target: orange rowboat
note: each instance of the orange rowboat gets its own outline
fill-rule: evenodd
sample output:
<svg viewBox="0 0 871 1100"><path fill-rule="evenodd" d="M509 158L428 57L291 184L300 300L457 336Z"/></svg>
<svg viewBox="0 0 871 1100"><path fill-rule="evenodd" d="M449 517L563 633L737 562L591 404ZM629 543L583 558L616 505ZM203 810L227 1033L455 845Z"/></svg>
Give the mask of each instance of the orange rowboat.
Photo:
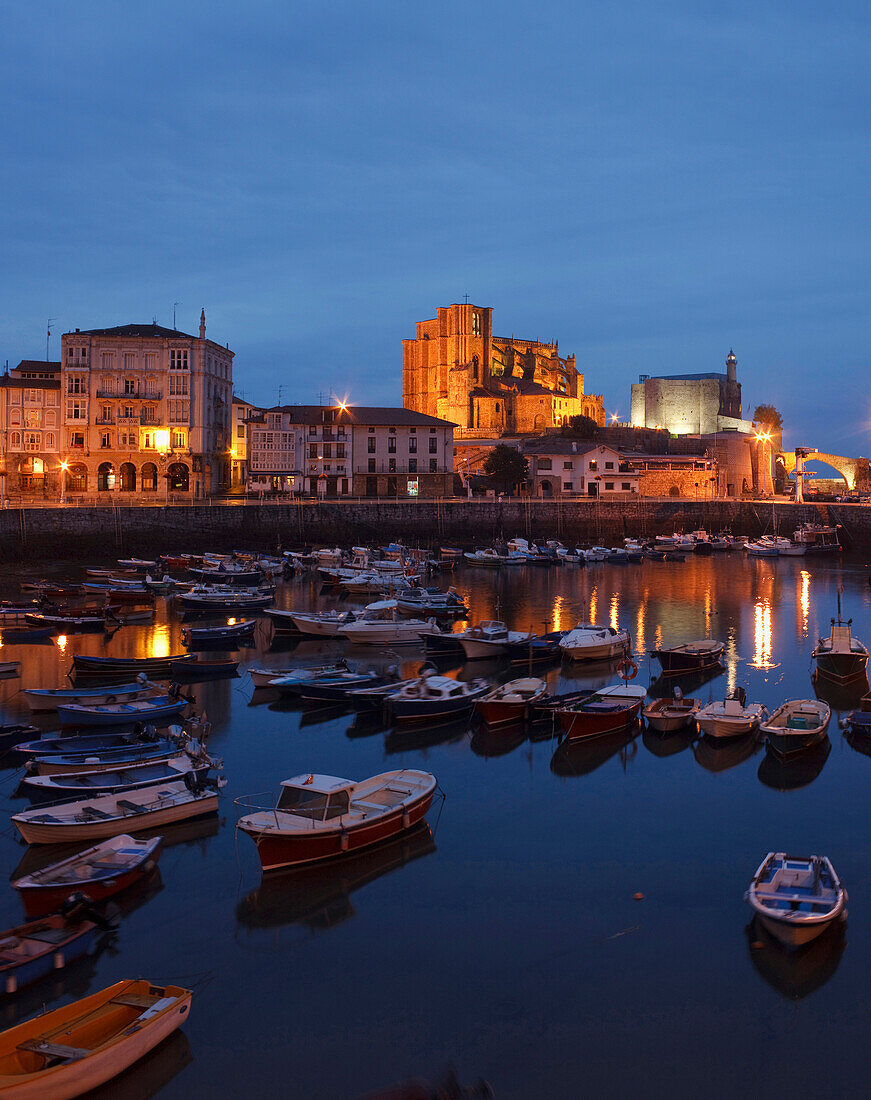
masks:
<svg viewBox="0 0 871 1100"><path fill-rule="evenodd" d="M0 1098L11 1100L71 1100L114 1078L149 1052L186 1020L192 994L188 989L172 986L155 986L144 980L125 980L78 1001L20 1024L0 1034Z"/></svg>

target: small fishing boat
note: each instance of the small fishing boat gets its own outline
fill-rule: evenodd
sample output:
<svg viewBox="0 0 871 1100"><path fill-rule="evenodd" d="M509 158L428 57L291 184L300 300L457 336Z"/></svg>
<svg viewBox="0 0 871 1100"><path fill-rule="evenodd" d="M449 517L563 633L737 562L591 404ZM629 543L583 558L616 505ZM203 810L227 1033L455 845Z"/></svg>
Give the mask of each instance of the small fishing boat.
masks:
<svg viewBox="0 0 871 1100"><path fill-rule="evenodd" d="M839 594L838 599L838 618L831 620L830 636L824 638L820 638L812 653L812 658L816 661L818 674L839 685L844 685L860 681L865 676L869 653L867 647L851 634L852 618L844 622L841 617Z"/></svg>
<svg viewBox="0 0 871 1100"><path fill-rule="evenodd" d="M182 632L183 643L190 648L200 644L216 644L233 642L254 636L257 625L257 619L251 619L236 623L218 626L192 627L186 627Z"/></svg>
<svg viewBox="0 0 871 1100"><path fill-rule="evenodd" d="M20 783L20 790L33 801L69 801L78 797L85 798L105 794L118 794L181 780L194 786L205 779L213 763L207 756L199 755L194 759L185 752L166 759L141 763L130 762L119 766L98 768L91 770L25 776Z"/></svg>
<svg viewBox="0 0 871 1100"><path fill-rule="evenodd" d="M274 807L254 806L248 799L236 799L237 805L256 811L239 818L236 828L252 838L256 846L263 870L268 871L341 856L411 830L430 808L437 784L436 778L428 772L404 769L380 774L357 783L333 776L313 774L297 776L283 782L280 797Z"/></svg>
<svg viewBox="0 0 871 1100"><path fill-rule="evenodd" d="M25 724L9 724L0 726L0 753L5 752L21 743L29 740L40 733L39 727Z"/></svg>
<svg viewBox="0 0 871 1100"><path fill-rule="evenodd" d="M355 645L420 645L423 635L440 632L436 622L415 618L406 618L400 613L396 600L384 600L369 604L355 621L344 625L339 629L339 634Z"/></svg>
<svg viewBox="0 0 871 1100"><path fill-rule="evenodd" d="M739 687L725 699L709 703L701 708L696 715L696 719L703 733L714 739L726 739L743 737L756 731L760 725L768 716L768 711L762 704L756 703L747 704L744 687Z"/></svg>
<svg viewBox="0 0 871 1100"><path fill-rule="evenodd" d="M52 627L65 633L96 631L111 629L111 616L119 609L117 607L101 609L90 614L83 611L78 611L74 614L57 612L29 613L25 616L27 622L39 627Z"/></svg>
<svg viewBox="0 0 871 1100"><path fill-rule="evenodd" d="M129 887L152 872L159 861L163 841L161 837L139 839L124 834L108 839L92 847L12 882L13 889L17 889L28 917L37 917L58 909L72 893L84 892L92 902L101 902Z"/></svg>
<svg viewBox="0 0 871 1100"><path fill-rule="evenodd" d="M768 747L781 756L789 756L808 748L824 739L831 716L831 709L827 703L819 699L807 700L787 700L759 726L760 731L766 738Z"/></svg>
<svg viewBox="0 0 871 1100"><path fill-rule="evenodd" d="M505 623L499 620L485 620L453 636L460 645L467 660L486 659L503 655L510 644L528 642L530 636L529 632L509 631Z"/></svg>
<svg viewBox="0 0 871 1100"><path fill-rule="evenodd" d="M702 639L666 648L662 648L650 651L650 656L658 660L664 673L676 674L701 671L718 666L725 648L724 643L708 639Z"/></svg>
<svg viewBox="0 0 871 1100"><path fill-rule="evenodd" d="M464 553L464 558L467 563L474 566L479 566L495 568L508 564L509 560L508 555L500 555L495 549L489 548Z"/></svg>
<svg viewBox="0 0 871 1100"><path fill-rule="evenodd" d="M289 610L272 607L268 607L264 609L264 615L272 621L274 629L276 633L289 633L298 634L299 630L293 621L293 612Z"/></svg>
<svg viewBox="0 0 871 1100"><path fill-rule="evenodd" d="M250 666L247 671L252 683L255 688L275 687L274 680L284 680L285 694L292 694L291 682L295 679L302 682L322 675L345 671L349 671L347 663L343 660L330 665L303 667L268 668L261 666Z"/></svg>
<svg viewBox="0 0 871 1100"><path fill-rule="evenodd" d="M627 630L593 624L580 624L563 636L559 642L560 649L564 657L573 661L589 661L608 660L615 657L628 655L632 638Z"/></svg>
<svg viewBox="0 0 871 1100"><path fill-rule="evenodd" d="M748 556L753 557L777 557L779 554L779 550L776 544L757 542L748 542L745 546L745 550Z"/></svg>
<svg viewBox="0 0 871 1100"><path fill-rule="evenodd" d="M647 723L651 728L660 732L673 732L695 723L701 704L699 700L683 697L677 688L673 697L653 700L643 708L642 715Z"/></svg>
<svg viewBox="0 0 871 1100"><path fill-rule="evenodd" d="M828 857L822 856L801 857L771 852L765 857L755 874L745 897L764 928L782 944L790 948L798 948L814 940L834 922L845 917L848 897Z"/></svg>
<svg viewBox="0 0 871 1100"><path fill-rule="evenodd" d="M117 1076L147 1054L186 1021L192 995L191 991L177 986L156 986L145 980L125 980L94 994L28 1020L0 1034L0 1095L15 1100L69 1100L83 1095Z"/></svg>
<svg viewBox="0 0 871 1100"><path fill-rule="evenodd" d="M71 741L69 748L62 745L41 752L37 750L27 754L27 765L29 773L45 776L81 772L90 772L164 761L178 755L186 743L183 737L167 737L154 740L135 740L131 738L118 744L99 744L111 740L106 736L75 736L50 740L56 742ZM27 742L27 749L40 742ZM21 746L17 746L15 752L19 752ZM87 746L87 741L96 743Z"/></svg>
<svg viewBox="0 0 871 1100"><path fill-rule="evenodd" d="M319 613L291 612L291 618L298 631L303 634L319 637L339 637L342 628L354 622L356 618L355 614L351 612L328 611Z"/></svg>
<svg viewBox="0 0 871 1100"><path fill-rule="evenodd" d="M129 559L117 559L118 566L123 569L139 572L155 568L157 564L157 560L147 560L135 558Z"/></svg>
<svg viewBox="0 0 871 1100"><path fill-rule="evenodd" d="M405 594L397 596L396 602L400 610L425 616L432 615L446 615L463 616L468 613L468 609L463 599L454 588L450 588L446 591L435 589L427 589L411 591Z"/></svg>
<svg viewBox="0 0 871 1100"><path fill-rule="evenodd" d="M432 633L423 636L424 649L426 653L440 655L463 655L463 648L460 640L461 632L452 632L448 630L443 633Z"/></svg>
<svg viewBox="0 0 871 1100"><path fill-rule="evenodd" d="M211 660L200 656L190 656L187 661L177 662L173 667L172 674L174 679L189 681L198 679L213 678L235 675L238 669L239 661L225 658Z"/></svg>
<svg viewBox="0 0 871 1100"><path fill-rule="evenodd" d="M542 663L551 663L559 661L562 655L559 643L565 633L561 630L542 635L529 634L519 641L509 642L505 650L505 655L511 664L519 666L524 665Z"/></svg>
<svg viewBox="0 0 871 1100"><path fill-rule="evenodd" d="M135 608L119 611L115 616L116 621L122 625L140 624L153 622L155 617L155 611L153 607L149 608Z"/></svg>
<svg viewBox="0 0 871 1100"><path fill-rule="evenodd" d="M48 976L89 952L94 945L99 930L95 922L88 920L77 921L58 913L0 932L0 990L7 995L16 993L21 988ZM69 895L69 889L57 904L64 902ZM0 1083L0 1096L5 1091Z"/></svg>
<svg viewBox="0 0 871 1100"><path fill-rule="evenodd" d="M376 687L392 683L397 685L398 677L394 669L386 675L381 675L373 670L362 672L340 671L295 682L290 678L291 682L286 687L284 679L272 685L283 695L288 694L298 696L309 702L343 702L350 690L366 687Z"/></svg>
<svg viewBox="0 0 871 1100"><path fill-rule="evenodd" d="M151 829L217 812L219 795L214 790L191 791L183 780L144 788L128 794L109 794L86 800L32 809L13 815L11 821L28 844L76 843Z"/></svg>
<svg viewBox="0 0 871 1100"><path fill-rule="evenodd" d="M159 689L147 681L123 684L113 687L57 689L22 689L21 692L32 713L48 713L56 710L58 703L64 704L73 703L97 704L110 703L148 698L159 693Z"/></svg>
<svg viewBox="0 0 871 1100"><path fill-rule="evenodd" d="M4 645L11 644L27 644L44 640L57 632L58 628L53 625L32 628L20 627L12 627L3 625L2 630L2 640Z"/></svg>
<svg viewBox="0 0 871 1100"><path fill-rule="evenodd" d="M577 702L556 710L556 717L567 741L583 741L628 728L637 718L646 694L646 688L622 684L600 689Z"/></svg>
<svg viewBox="0 0 871 1100"><path fill-rule="evenodd" d="M84 753L106 751L119 748L128 748L141 742L133 741L133 731L83 736L49 736L23 742L15 746L15 753L25 760L67 753Z"/></svg>
<svg viewBox="0 0 871 1100"><path fill-rule="evenodd" d="M170 671L176 662L191 660L188 653L173 655L167 655L163 657L139 658L104 657L74 654L73 659L73 669L78 673L93 673L104 674L122 672L136 674L143 672L147 675L155 675L161 672Z"/></svg>
<svg viewBox="0 0 871 1100"><path fill-rule="evenodd" d="M188 704L188 700L177 696L165 695L150 698L102 704L66 703L58 704L57 711L61 726L107 726L132 724L138 722L156 723L181 714Z"/></svg>
<svg viewBox="0 0 871 1100"><path fill-rule="evenodd" d="M144 586L151 592L158 595L168 595L175 591L179 583L177 580L165 574L162 578L158 579L153 578L149 575L145 575Z"/></svg>
<svg viewBox="0 0 871 1100"><path fill-rule="evenodd" d="M543 697L547 690L547 685L544 680L533 677L515 679L492 690L475 700L474 706L483 723L491 728L523 722L529 714L530 707Z"/></svg>
<svg viewBox="0 0 871 1100"><path fill-rule="evenodd" d="M471 712L476 700L490 691L490 683L480 678L469 681L460 681L438 675L422 676L387 696L386 703L394 719L399 723L451 719Z"/></svg>
<svg viewBox="0 0 871 1100"><path fill-rule="evenodd" d="M189 611L199 611L230 612L259 610L268 607L273 601L274 595L273 591L253 590L241 590L234 592L229 589L224 591L212 589L208 590L193 587L189 592L175 594L174 600L182 608Z"/></svg>

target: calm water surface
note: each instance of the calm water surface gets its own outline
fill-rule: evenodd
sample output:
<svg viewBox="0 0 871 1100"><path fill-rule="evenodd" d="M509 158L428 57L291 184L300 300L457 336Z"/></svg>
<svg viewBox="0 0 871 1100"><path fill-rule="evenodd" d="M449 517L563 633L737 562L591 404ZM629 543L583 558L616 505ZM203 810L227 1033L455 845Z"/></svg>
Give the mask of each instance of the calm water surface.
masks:
<svg viewBox="0 0 871 1100"><path fill-rule="evenodd" d="M868 825L871 758L847 743L835 721L855 700L835 699L829 746L791 768L778 767L753 743L718 749L644 731L556 754L554 742L510 732L483 738L458 725L399 734L334 711L301 711L253 689L243 669L250 663L313 663L342 652L341 644L273 640L265 623L254 648L241 651L241 677L192 686L213 727L210 748L224 760L227 779L220 819L180 826L168 837L157 884L126 900L118 937L100 955L0 1006L4 1026L43 1005L53 1007L126 976L195 985L197 993L185 1031L111 1095L244 1097L275 1092L346 1100L412 1075L436 1077L450 1065L466 1083L484 1076L500 1098L787 1092L829 1097L863 1089L870 1068L865 1025L871 954L871 842ZM468 597L474 620L499 616L516 628L556 629L589 619L629 627L645 684L656 673L645 653L653 647L709 636L726 642L726 668L704 683L680 682L706 703L738 685L772 709L787 697L813 697L810 651L835 612L838 586L857 635L871 644L871 591L864 562L814 559L752 560L732 553L673 563L552 569L458 570L454 582ZM428 815L431 828L346 863L262 882L254 846L235 831L234 797L273 790L284 777L310 770L358 778L403 765L433 771L447 798ZM848 928L793 958L769 946L752 949L743 894L763 853L778 849L829 854L850 893ZM181 651L181 622L159 598L156 625L124 628L111 639L79 634L52 644L0 648L3 659L21 659L22 677L0 683L2 722L28 717L20 686L64 686L73 652L145 656ZM283 607L336 606L307 575L282 585L276 601ZM548 674L563 689L613 682L611 669L577 666ZM11 876L26 852L9 826L0 835L4 871ZM26 806L15 794L19 772L0 771L2 809L11 813ZM10 887L0 893L2 928L22 920L19 899ZM390 662L382 652L347 651L368 667ZM449 671L462 677L501 671L478 662ZM403 668L417 669L420 653L404 651ZM58 565L55 574L79 577L79 570ZM7 596L21 578L6 575Z"/></svg>

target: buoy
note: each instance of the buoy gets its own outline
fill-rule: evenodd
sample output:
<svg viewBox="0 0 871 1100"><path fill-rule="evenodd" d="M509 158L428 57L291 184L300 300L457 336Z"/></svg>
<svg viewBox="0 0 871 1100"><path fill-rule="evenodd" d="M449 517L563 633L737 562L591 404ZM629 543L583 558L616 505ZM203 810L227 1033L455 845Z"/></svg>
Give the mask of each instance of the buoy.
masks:
<svg viewBox="0 0 871 1100"><path fill-rule="evenodd" d="M644 900L644 894L641 892L636 892L633 896L636 901Z"/></svg>
<svg viewBox="0 0 871 1100"><path fill-rule="evenodd" d="M754 950L759 950L764 948L765 944L760 940L756 940L751 942L751 948Z"/></svg>

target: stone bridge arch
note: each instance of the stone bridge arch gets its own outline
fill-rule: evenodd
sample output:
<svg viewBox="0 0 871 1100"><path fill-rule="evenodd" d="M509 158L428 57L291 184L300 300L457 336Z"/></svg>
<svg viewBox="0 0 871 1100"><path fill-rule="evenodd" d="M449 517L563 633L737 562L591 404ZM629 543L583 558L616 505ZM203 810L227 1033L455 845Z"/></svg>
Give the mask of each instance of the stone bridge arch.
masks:
<svg viewBox="0 0 871 1100"><path fill-rule="evenodd" d="M845 456L829 454L808 448L804 448L804 461L819 460L834 468L845 480L848 490L871 490L871 466L868 459L863 457L849 458ZM782 460L788 476L794 471L796 466L796 452L776 452L775 458Z"/></svg>

